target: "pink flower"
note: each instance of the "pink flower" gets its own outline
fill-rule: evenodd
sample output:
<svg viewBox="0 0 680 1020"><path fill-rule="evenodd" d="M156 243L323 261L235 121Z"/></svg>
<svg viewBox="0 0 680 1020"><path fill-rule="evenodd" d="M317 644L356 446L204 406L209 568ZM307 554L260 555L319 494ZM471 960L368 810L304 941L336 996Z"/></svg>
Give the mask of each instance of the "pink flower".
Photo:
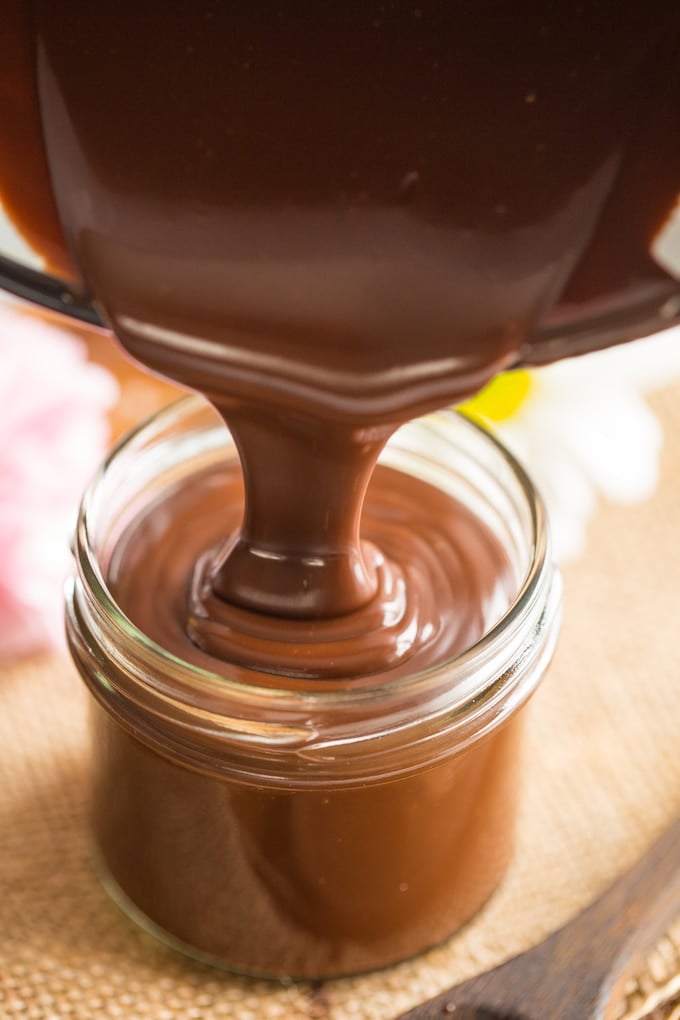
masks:
<svg viewBox="0 0 680 1020"><path fill-rule="evenodd" d="M86 361L86 348L76 337L33 314L22 312L17 305L0 302L0 658L18 656L40 648L57 647L63 643L63 580L69 565L69 542L80 496L108 441L106 411L117 397L117 383L107 371Z"/></svg>

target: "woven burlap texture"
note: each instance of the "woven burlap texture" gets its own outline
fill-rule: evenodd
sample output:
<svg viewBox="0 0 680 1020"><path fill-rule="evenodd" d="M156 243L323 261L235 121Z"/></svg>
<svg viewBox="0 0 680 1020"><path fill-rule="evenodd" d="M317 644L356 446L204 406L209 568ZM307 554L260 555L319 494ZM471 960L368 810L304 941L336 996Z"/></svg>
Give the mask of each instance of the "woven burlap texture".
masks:
<svg viewBox="0 0 680 1020"><path fill-rule="evenodd" d="M517 854L505 882L481 915L459 935L418 959L370 976L325 983L321 988L250 981L214 971L180 957L136 929L109 900L92 872L87 821L88 757L85 696L68 659L56 656L6 665L0 672L0 1017L7 1020L90 1020L96 1018L287 1020L310 1017L338 1020L389 1020L420 1001L534 943L578 911L635 858L680 807L680 648L677 623L680 589L680 390L674 387L655 399L666 429L662 484L652 500L640 507L603 507L590 530L587 557L565 571L566 614L557 658L531 708ZM619 1012L633 1016L646 993L667 982L675 989L679 970L676 931L657 950Z"/></svg>

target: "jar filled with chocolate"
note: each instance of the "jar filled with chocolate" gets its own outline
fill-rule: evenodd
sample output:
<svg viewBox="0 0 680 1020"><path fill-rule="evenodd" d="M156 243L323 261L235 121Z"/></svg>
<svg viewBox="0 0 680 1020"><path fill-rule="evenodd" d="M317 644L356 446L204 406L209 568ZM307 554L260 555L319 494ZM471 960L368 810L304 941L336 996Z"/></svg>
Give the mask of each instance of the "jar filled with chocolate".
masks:
<svg viewBox="0 0 680 1020"><path fill-rule="evenodd" d="M445 412L402 427L386 445L367 491L361 535L380 549L379 594L367 607L327 619L274 620L257 611L228 606L221 617L205 605L205 558L242 513L242 486L235 445L220 419L203 403L191 398L164 411L116 448L84 498L75 541L76 570L68 595L67 629L72 655L92 695L95 840L104 880L121 906L150 930L183 950L246 973L307 978L351 973L392 963L442 941L479 910L499 883L511 855L524 709L553 652L560 619L560 579L551 562L543 507L524 471L489 435L460 416ZM222 653L228 640L231 663Z"/></svg>

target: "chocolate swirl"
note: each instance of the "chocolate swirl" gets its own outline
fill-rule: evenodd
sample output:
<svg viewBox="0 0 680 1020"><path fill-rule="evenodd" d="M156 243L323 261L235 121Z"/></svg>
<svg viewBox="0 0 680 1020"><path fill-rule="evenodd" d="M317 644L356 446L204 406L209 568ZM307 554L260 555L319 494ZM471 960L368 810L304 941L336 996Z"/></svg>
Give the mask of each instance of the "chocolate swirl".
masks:
<svg viewBox="0 0 680 1020"><path fill-rule="evenodd" d="M452 496L389 467L378 466L367 493L362 530L369 547L374 544L378 593L362 609L327 619L298 620L274 617L237 607L216 595L210 574L219 558L223 528L237 530L242 503L242 487L236 464L201 474L191 486L175 489L144 518L135 520L118 546L109 579L115 598L134 623L157 643L216 672L228 669L238 677L244 671L308 680L343 681L371 678L389 679L438 664L472 645L504 613L518 585L507 556L489 529ZM149 599L149 592L164 592L163 600Z"/></svg>

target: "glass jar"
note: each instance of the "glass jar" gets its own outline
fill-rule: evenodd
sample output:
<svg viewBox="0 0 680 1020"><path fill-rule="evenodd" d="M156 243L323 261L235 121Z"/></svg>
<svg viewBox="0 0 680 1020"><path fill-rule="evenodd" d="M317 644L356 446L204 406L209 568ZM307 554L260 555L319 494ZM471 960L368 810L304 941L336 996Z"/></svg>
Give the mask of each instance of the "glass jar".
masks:
<svg viewBox="0 0 680 1020"><path fill-rule="evenodd" d="M107 586L107 573L118 543L138 516L172 487L190 484L195 473L238 456L228 432L206 405L193 397L161 412L114 450L84 496L75 539L75 574L67 589L67 632L73 658L92 696L94 779L93 821L98 858L105 884L126 911L153 933L200 958L251 974L308 978L353 973L393 963L441 941L467 921L484 903L500 881L512 852L524 708L552 657L560 622L561 580L551 561L544 508L525 472L491 436L461 416L446 412L405 425L387 445L381 460L455 496L474 511L502 543L517 577L517 597L494 627L470 649L432 669L373 686L251 684L186 663L154 643L124 615Z"/></svg>

